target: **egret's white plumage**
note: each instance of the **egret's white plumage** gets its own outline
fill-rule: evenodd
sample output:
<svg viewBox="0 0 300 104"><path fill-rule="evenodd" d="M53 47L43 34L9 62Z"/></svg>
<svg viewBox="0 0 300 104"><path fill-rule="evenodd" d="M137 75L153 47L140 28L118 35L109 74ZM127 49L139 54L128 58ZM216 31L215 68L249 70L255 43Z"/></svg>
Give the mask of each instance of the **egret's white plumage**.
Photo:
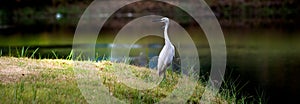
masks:
<svg viewBox="0 0 300 104"><path fill-rule="evenodd" d="M157 69L159 77L160 76L165 73L166 69L171 65L173 58L175 54L175 49L173 45L172 44L169 39L168 34L169 19L166 17L162 18L158 21L165 23L164 28L164 32L165 44L162 49L159 55L158 60Z"/></svg>

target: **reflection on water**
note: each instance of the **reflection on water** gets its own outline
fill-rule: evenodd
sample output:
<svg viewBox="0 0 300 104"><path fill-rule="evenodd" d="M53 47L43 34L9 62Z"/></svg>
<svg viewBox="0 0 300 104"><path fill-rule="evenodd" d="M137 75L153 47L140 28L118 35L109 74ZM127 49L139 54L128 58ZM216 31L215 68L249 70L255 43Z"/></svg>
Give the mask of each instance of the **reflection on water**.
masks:
<svg viewBox="0 0 300 104"><path fill-rule="evenodd" d="M255 91L258 89L262 89L268 94L266 95L270 102L283 101L294 101L300 90L300 81L298 80L300 72L300 57L299 53L300 51L299 42L300 40L299 31L295 32L282 31L273 29L262 29L258 30L252 29L246 30L225 30L224 33L226 41L228 54L227 59L227 72L233 71L234 75L239 77L243 83L249 82L243 91L256 95ZM15 49L22 49L23 45L25 47L30 46L28 53L32 52L37 48L39 48L35 58L43 57L41 58L53 58L53 51L61 58L67 57L72 48L72 43L73 33L61 31L59 32L45 32L34 34L28 34L18 33L10 35L0 34L0 49L2 55L9 55L9 52L14 53ZM135 45L131 46L130 56L132 57L132 64L143 66L147 65L151 67L155 66L155 62L150 64L151 60L156 60L150 58L157 56L162 46L163 41L161 38L153 37L147 37L142 40L138 41ZM208 42L204 39L200 39L199 36L192 36L198 49L201 67L201 71L209 71L210 67L210 52ZM108 33L102 36L100 41L98 40L96 46L96 60L107 59L110 55L111 47L115 44L111 44L114 37ZM123 44L116 46L120 47L128 47L128 44ZM150 39L151 38L151 41L146 41Z"/></svg>

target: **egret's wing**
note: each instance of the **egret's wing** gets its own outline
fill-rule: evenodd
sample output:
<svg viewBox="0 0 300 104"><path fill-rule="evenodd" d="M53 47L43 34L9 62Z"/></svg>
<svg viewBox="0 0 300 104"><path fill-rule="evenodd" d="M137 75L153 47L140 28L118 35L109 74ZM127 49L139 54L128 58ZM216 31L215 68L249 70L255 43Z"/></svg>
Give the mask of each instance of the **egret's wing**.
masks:
<svg viewBox="0 0 300 104"><path fill-rule="evenodd" d="M163 59L164 54L165 46L164 46L160 53L158 57L157 69L160 70L162 66L163 61L164 63L164 57Z"/></svg>
<svg viewBox="0 0 300 104"><path fill-rule="evenodd" d="M161 51L158 58L158 62L157 67L159 75L160 75L165 72L166 68L171 65L173 58L175 54L174 46L171 44L166 44Z"/></svg>

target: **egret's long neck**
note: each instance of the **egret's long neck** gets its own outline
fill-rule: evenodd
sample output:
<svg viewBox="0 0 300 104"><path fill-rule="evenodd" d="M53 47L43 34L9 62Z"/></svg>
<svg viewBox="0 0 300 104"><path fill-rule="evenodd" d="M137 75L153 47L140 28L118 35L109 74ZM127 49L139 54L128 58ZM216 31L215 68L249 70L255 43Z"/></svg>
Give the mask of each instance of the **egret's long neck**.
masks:
<svg viewBox="0 0 300 104"><path fill-rule="evenodd" d="M169 22L166 22L165 25L164 30L165 44L170 43L170 41L168 35L168 30Z"/></svg>

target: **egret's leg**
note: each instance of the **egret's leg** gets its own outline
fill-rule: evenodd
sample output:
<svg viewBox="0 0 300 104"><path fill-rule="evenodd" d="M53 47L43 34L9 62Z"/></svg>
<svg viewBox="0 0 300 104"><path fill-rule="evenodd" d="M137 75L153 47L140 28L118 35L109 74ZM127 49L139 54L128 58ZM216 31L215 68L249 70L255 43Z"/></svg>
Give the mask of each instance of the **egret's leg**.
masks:
<svg viewBox="0 0 300 104"><path fill-rule="evenodd" d="M173 72L171 72L171 76L173 80L174 79L173 74Z"/></svg>
<svg viewBox="0 0 300 104"><path fill-rule="evenodd" d="M166 80L166 74L164 72L163 78L161 82L164 83Z"/></svg>
<svg viewBox="0 0 300 104"><path fill-rule="evenodd" d="M170 66L171 68L172 69L170 74L171 74L172 79L174 79L173 74L175 71L173 71L173 66Z"/></svg>

